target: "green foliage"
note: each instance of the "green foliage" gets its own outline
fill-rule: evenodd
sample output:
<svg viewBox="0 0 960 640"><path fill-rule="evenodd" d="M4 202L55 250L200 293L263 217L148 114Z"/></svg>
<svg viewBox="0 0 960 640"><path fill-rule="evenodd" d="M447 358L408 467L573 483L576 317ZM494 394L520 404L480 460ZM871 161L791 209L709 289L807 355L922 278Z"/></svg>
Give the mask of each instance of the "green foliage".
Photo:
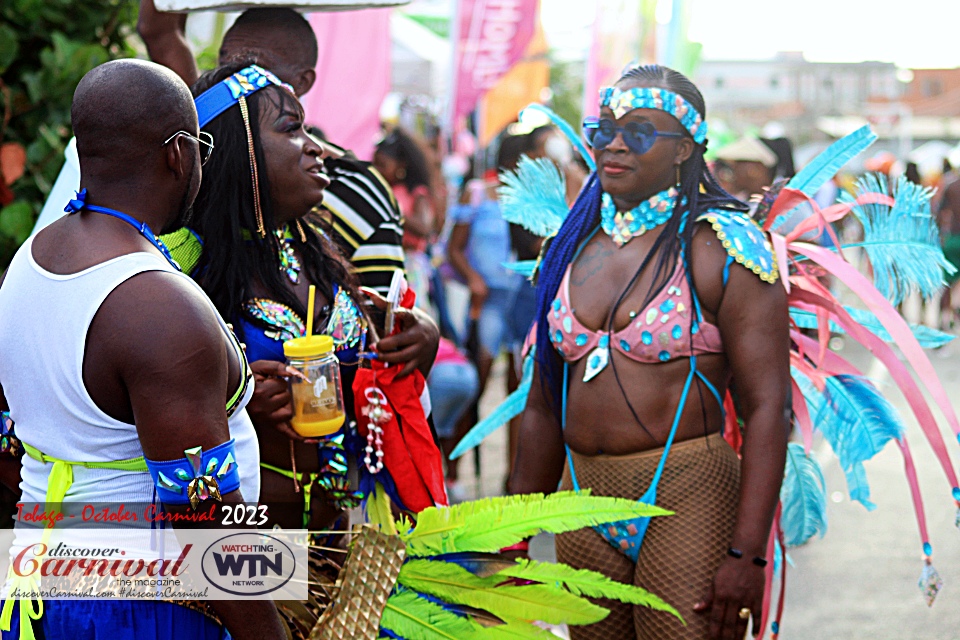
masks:
<svg viewBox="0 0 960 640"><path fill-rule="evenodd" d="M27 150L26 174L12 185L14 201L0 211L0 269L5 268L16 249L26 238L62 165L64 149L70 137L70 107L75 87L84 74L95 66L111 59L133 56L134 50L124 41L133 31L137 9L135 0L4 0L0 5L0 111L6 126L0 129L0 142L17 142Z"/></svg>
<svg viewBox="0 0 960 640"><path fill-rule="evenodd" d="M519 495L492 498L464 503L443 509L429 508L418 514L417 524L412 532L399 534L406 545L408 556L428 556L440 553L473 552L494 552L541 532L561 533L589 526L647 516L669 515L673 512L631 500L608 497L594 497L585 492L568 492L555 492L545 497L541 494Z"/></svg>

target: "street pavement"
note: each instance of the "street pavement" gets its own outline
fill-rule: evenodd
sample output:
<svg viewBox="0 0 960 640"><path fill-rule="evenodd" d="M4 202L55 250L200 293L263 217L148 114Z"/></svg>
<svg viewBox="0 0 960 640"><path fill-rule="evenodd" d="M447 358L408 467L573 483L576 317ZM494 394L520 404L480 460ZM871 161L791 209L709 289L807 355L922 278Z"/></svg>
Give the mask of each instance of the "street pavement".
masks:
<svg viewBox="0 0 960 640"><path fill-rule="evenodd" d="M899 449L893 443L866 465L873 500L878 506L872 513L849 499L843 474L829 447L822 441L815 443L814 453L822 463L827 484L829 528L825 537L788 551L793 566L788 566L786 606L779 640L960 640L960 531L954 526L955 510L949 486L921 432L885 371L863 350L848 340L839 352L875 380L904 417L924 499L936 567L945 584L932 608L923 602L917 583L922 567L920 540ZM465 456L459 474L470 498L501 494L506 472L506 428L501 428L481 445L481 474L476 482L472 453ZM951 344L929 355L952 401L960 410L960 344ZM486 415L504 396L504 361L497 362L488 389L481 401L481 415ZM535 539L530 552L539 559L553 559L552 538L541 536ZM952 460L958 460L957 441L948 429L942 429Z"/></svg>

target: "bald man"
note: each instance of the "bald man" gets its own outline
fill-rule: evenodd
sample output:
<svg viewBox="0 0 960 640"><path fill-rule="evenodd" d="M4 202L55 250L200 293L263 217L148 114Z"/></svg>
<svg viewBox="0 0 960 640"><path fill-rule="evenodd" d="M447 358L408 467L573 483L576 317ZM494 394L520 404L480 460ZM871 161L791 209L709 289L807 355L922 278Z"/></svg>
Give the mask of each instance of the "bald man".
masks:
<svg viewBox="0 0 960 640"><path fill-rule="evenodd" d="M84 192L71 202L73 213L53 223L23 244L11 263L0 289L0 403L8 408L27 452L23 459L21 486L25 503L43 503L51 496L52 459L71 469L63 503L150 503L156 495L170 514L193 509L164 493L145 469L155 461L185 461L185 449L231 451L236 461L236 474L221 477L222 503L257 502L259 495L259 454L255 430L243 407L250 394L236 391L251 386L243 353L203 291L171 262L155 235L184 225L200 184L202 159L210 151L209 140L201 140L192 94L180 78L162 66L134 59L101 64L84 76L76 90L71 112ZM137 637L169 640L170 628L181 638L224 638L226 629L236 639L285 638L274 604L267 601L209 601L224 626L193 610L170 603L123 600L81 601L45 601L40 626L46 638L130 637L136 619ZM12 615L12 638L25 617Z"/></svg>
<svg viewBox="0 0 960 640"><path fill-rule="evenodd" d="M322 209L328 213L339 244L353 264L360 283L386 296L394 271L404 270L403 260L401 218L392 190L370 163L342 157L344 152L325 140L322 145L327 151L326 168L333 183L326 189ZM253 58L293 87L298 96L305 94L315 83L318 54L317 39L306 19L300 13L288 8L256 8L245 11L225 33L219 53L220 65L234 60ZM153 60L174 70L190 85L198 79L198 67L185 39L186 14L158 12L152 0L141 0L138 29ZM327 132L336 143L336 131ZM339 101L349 96L336 96Z"/></svg>

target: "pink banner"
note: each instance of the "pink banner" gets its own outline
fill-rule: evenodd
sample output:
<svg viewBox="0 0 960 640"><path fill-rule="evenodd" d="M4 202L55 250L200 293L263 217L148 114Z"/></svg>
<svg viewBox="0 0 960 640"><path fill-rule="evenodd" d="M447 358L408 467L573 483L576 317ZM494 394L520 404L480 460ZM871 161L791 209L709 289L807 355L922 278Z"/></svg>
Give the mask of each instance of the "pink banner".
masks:
<svg viewBox="0 0 960 640"><path fill-rule="evenodd" d="M643 0L598 0L596 4L596 16L593 26L592 42L588 57L585 82L583 112L583 116L596 116L599 112L598 101L600 88L613 84L627 65L640 60L644 37L644 12L649 4Z"/></svg>
<svg viewBox="0 0 960 640"><path fill-rule="evenodd" d="M305 110L307 123L320 127L332 143L354 151L359 158L367 160L372 158L375 143L380 132L380 108L384 98L391 88L391 62L390 9L373 9L360 11L329 13L313 13L308 17L319 42L316 81L312 89L300 99Z"/></svg>
<svg viewBox="0 0 960 640"><path fill-rule="evenodd" d="M479 99L489 90L522 58L535 31L538 0L459 0L457 32L457 47L455 53L455 91L453 100L452 125L475 108Z"/></svg>

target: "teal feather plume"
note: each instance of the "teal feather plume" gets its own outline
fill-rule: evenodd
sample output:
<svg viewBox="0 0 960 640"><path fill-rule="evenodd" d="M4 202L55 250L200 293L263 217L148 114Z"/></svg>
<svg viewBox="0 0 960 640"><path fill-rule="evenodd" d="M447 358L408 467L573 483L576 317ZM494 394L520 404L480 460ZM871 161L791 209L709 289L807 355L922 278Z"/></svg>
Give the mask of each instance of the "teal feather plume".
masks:
<svg viewBox="0 0 960 640"><path fill-rule="evenodd" d="M815 458L805 453L803 446L797 443L788 443L784 478L780 494L782 506L781 524L786 544L792 546L802 545L818 533L822 538L827 529L826 506L826 486L822 470Z"/></svg>
<svg viewBox="0 0 960 640"><path fill-rule="evenodd" d="M894 408L869 380L855 376L838 375L827 377L821 406L814 420L816 425L839 458L841 467L846 474L852 500L861 502L869 511L876 507L869 500L869 488L863 463L881 451L891 439L901 439L905 428L900 417Z"/></svg>
<svg viewBox="0 0 960 640"><path fill-rule="evenodd" d="M502 217L509 222L521 225L535 235L542 237L553 236L562 225L568 213L565 180L553 162L546 158L531 159L523 155L514 171L505 171L500 174L501 185L498 189L498 194Z"/></svg>
<svg viewBox="0 0 960 640"><path fill-rule="evenodd" d="M596 170L596 165L594 159L579 135L570 124L549 108L541 104L533 103L520 112L521 120L525 111L536 111L546 115L551 121L565 136L582 157L592 172Z"/></svg>
<svg viewBox="0 0 960 640"><path fill-rule="evenodd" d="M822 186L828 182L847 162L870 146L878 138L867 124L852 133L836 141L812 160L800 171L784 185L784 188L799 190L807 196L812 198ZM795 207L789 211L780 214L770 227L775 231L797 211L799 207Z"/></svg>
<svg viewBox="0 0 960 640"><path fill-rule="evenodd" d="M926 349L935 349L943 346L954 340L956 336L919 324L909 324L911 331L922 347ZM844 308L857 323L884 341L893 342L892 337L876 316L870 311L844 306ZM804 329L818 329L818 319L816 313L791 307L790 315L798 327ZM846 333L842 327L834 321L830 321L830 328L832 332L842 334Z"/></svg>
<svg viewBox="0 0 960 640"><path fill-rule="evenodd" d="M944 274L956 274L956 268L946 260L942 250L936 220L931 214L929 201L934 191L915 184L901 176L891 194L896 199L892 207L884 204L870 204L855 206L852 211L864 227L864 241L846 246L864 248L874 273L874 285L893 305L899 305L911 292L918 292L928 300L945 286ZM885 176L869 174L857 182L857 193L888 193L888 185ZM851 201L852 197L846 194L845 201Z"/></svg>
<svg viewBox="0 0 960 640"><path fill-rule="evenodd" d="M485 418L476 424L461 440L448 457L452 460L458 458L468 451L479 445L485 438L523 411L532 382L533 377L534 359L532 352L524 360L522 377L517 389L511 394Z"/></svg>
<svg viewBox="0 0 960 640"><path fill-rule="evenodd" d="M535 260L523 260L525 261L508 262L504 262L501 266L528 279L532 277L536 269L537 261Z"/></svg>
<svg viewBox="0 0 960 640"><path fill-rule="evenodd" d="M841 167L854 157L869 147L878 137L867 124L852 133L836 141L811 161L787 183L787 187L798 190L811 197L839 171Z"/></svg>

